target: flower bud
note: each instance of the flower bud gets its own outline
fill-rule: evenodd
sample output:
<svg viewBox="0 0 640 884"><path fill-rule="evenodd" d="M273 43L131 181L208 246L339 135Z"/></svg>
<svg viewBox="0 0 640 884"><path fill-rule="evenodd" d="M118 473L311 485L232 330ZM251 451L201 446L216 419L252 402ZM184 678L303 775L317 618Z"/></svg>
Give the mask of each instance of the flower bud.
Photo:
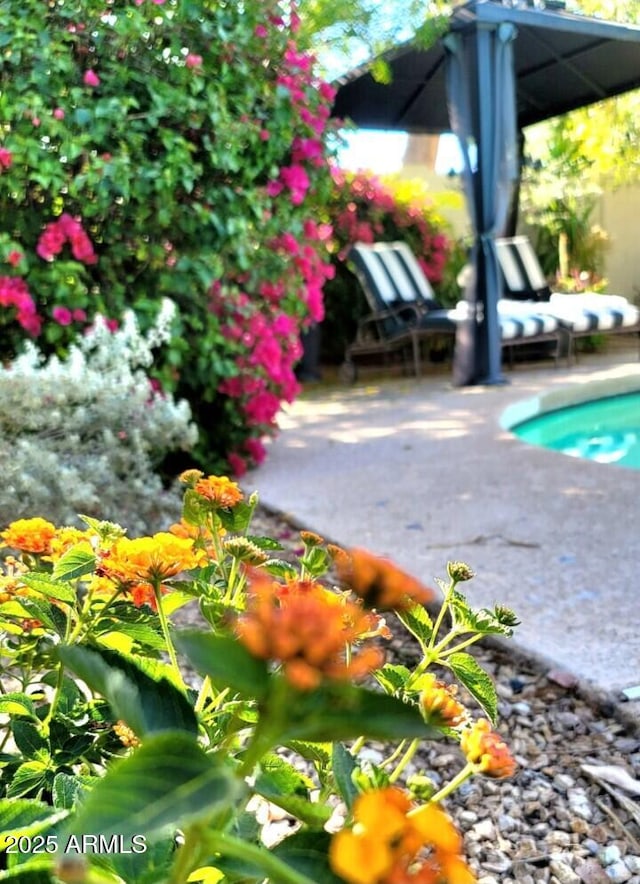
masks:
<svg viewBox="0 0 640 884"><path fill-rule="evenodd" d="M453 582L464 582L472 579L475 575L472 569L466 564L462 562L449 562L447 566L448 575Z"/></svg>
<svg viewBox="0 0 640 884"><path fill-rule="evenodd" d="M427 802L429 801L436 791L436 786L430 778L424 775L414 774L407 778L407 787L411 795L412 799Z"/></svg>

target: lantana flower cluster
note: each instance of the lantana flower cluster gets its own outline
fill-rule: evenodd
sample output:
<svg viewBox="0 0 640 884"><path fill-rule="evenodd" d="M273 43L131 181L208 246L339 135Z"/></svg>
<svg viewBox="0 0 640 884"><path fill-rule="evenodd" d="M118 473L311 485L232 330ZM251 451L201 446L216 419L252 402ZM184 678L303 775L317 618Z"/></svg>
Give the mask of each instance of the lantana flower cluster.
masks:
<svg viewBox="0 0 640 884"><path fill-rule="evenodd" d="M241 859L248 880L311 884L469 884L477 880L464 855L463 840L446 808L446 798L472 775L499 779L515 774L516 761L493 723L499 699L490 678L464 650L485 633L509 634L516 618L506 607L473 611L457 586L473 577L467 564L448 563L449 584L441 581L442 601L434 620L425 605L435 602L437 591L369 550L341 548L311 531L300 531L301 549L286 553L276 539L253 533L252 520L258 501L227 476L207 475L195 468L183 472L179 480L186 487L181 518L162 531L130 539L120 525L83 516L83 527L59 526L40 516L17 519L0 531L0 655L8 662L0 733L5 747L0 800L21 799L21 819L35 810L43 831L55 824L62 833L119 829L137 818L136 829L149 848L137 860L136 871L146 879L172 882L220 880ZM38 857L38 872L53 872L59 880L90 880L96 868L116 881L118 857L88 855L70 870L64 857ZM448 778L440 764L436 782L429 777L429 758L418 753L423 745L436 738L454 743L463 759ZM390 658L391 623L402 625L419 648L418 660L401 666ZM198 629L175 628L174 614L187 603L200 605ZM285 827L263 829L264 814L276 809ZM468 694L463 701L454 684L431 671L453 672ZM471 697L489 717L473 714ZM180 654L190 662L188 685ZM375 740L376 761L367 748Z"/></svg>

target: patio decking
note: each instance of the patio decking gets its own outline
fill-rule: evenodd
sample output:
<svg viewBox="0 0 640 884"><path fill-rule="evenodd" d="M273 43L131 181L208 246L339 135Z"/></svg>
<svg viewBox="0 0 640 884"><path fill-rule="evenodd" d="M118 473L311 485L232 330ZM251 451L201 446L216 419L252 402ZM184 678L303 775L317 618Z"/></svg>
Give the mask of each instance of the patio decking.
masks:
<svg viewBox="0 0 640 884"><path fill-rule="evenodd" d="M587 384L596 376L636 373L640 390L640 365L635 344L630 343L601 355L585 356L573 368L555 370L549 364L516 368L506 386L452 389L448 375L440 374L418 380L392 379L346 387L312 387L282 416L280 437L271 444L267 462L244 480L245 487L258 490L263 503L343 546L358 545L390 557L428 583L445 574L447 560L466 560L478 575L465 589L474 604L490 606L499 601L513 608L520 619L514 646L578 677L583 687L622 697L621 691L640 685L640 471L580 460L524 444L499 424L506 407L546 390ZM640 719L640 699L620 707Z"/></svg>

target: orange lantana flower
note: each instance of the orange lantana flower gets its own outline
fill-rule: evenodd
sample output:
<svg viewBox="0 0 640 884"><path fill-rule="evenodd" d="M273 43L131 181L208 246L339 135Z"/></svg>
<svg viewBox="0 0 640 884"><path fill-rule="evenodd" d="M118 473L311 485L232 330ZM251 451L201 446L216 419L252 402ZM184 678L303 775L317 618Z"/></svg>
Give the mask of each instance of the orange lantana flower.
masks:
<svg viewBox="0 0 640 884"><path fill-rule="evenodd" d="M203 525L194 525L181 518L180 522L175 523L170 526L169 532L177 537L186 538L191 539L194 543L194 548L202 551L203 553L201 564L205 564L207 559L216 559L214 537L209 528ZM226 533L226 529L220 528L217 533L220 537L224 537Z"/></svg>
<svg viewBox="0 0 640 884"><path fill-rule="evenodd" d="M463 723L467 716L467 711L464 705L456 699L457 685L448 685L438 680L430 673L423 675L423 688L420 698L420 704L427 722L438 727L456 727Z"/></svg>
<svg viewBox="0 0 640 884"><path fill-rule="evenodd" d="M390 560L376 556L364 549L351 549L347 557L339 556L334 560L341 581L365 602L366 606L384 610L404 610L417 603L425 604L434 599L434 592L413 577L396 566Z"/></svg>
<svg viewBox="0 0 640 884"><path fill-rule="evenodd" d="M231 509L244 499L244 495L238 485L227 477L208 476L208 477L198 479L193 486L193 489L197 495L223 509Z"/></svg>
<svg viewBox="0 0 640 884"><path fill-rule="evenodd" d="M473 884L475 878L460 855L462 839L449 817L435 803L414 809L407 794L394 786L364 793L356 799L353 809L353 827L336 834L331 842L329 858L332 869L349 884Z"/></svg>
<svg viewBox="0 0 640 884"><path fill-rule="evenodd" d="M240 640L254 656L281 664L286 677L298 689L304 691L315 689L323 679L350 680L364 677L383 663L382 651L372 645L364 645L346 661L345 650L373 632L376 627L369 614L359 606L345 600L312 581L292 581L283 586L265 575L253 574L249 587L247 612L238 619L236 629Z"/></svg>
<svg viewBox="0 0 640 884"><path fill-rule="evenodd" d="M177 537L167 532L160 532L151 537L145 537L130 539L124 537L117 540L113 546L102 555L99 567L99 575L108 577L122 584L155 583L175 576L181 572L198 566L199 559L191 539Z"/></svg>
<svg viewBox="0 0 640 884"><path fill-rule="evenodd" d="M33 594L21 581L19 577L15 575L0 575L0 604L10 601L17 596L23 596Z"/></svg>
<svg viewBox="0 0 640 884"><path fill-rule="evenodd" d="M38 554L49 553L51 542L56 533L56 528L51 522L39 517L21 519L13 522L0 534L5 546L24 552Z"/></svg>
<svg viewBox="0 0 640 884"><path fill-rule="evenodd" d="M469 763L475 765L478 772L493 778L500 778L512 776L516 772L517 765L507 745L496 732L492 730L490 723L485 719L479 719L469 728L462 732L460 745Z"/></svg>

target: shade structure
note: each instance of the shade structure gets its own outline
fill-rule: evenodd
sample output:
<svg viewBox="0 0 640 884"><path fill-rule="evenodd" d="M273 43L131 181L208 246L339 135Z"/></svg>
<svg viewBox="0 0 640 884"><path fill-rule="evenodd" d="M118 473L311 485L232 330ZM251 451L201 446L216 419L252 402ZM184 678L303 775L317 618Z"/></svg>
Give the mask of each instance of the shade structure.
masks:
<svg viewBox="0 0 640 884"><path fill-rule="evenodd" d="M454 9L445 35L427 49L408 42L383 55L392 75L389 84L377 83L367 65L352 71L339 81L332 116L352 120L358 127L422 133L457 132L465 163L464 183L474 234L473 256L475 272L465 295L471 306L469 323L461 328L454 367L454 381L459 384L501 383L499 325L497 319L499 280L494 241L506 219L507 202L518 171L512 160L517 156L516 133L532 124L640 87L640 27L600 20L549 8L540 8L523 0L473 0ZM472 161L471 148L478 160Z"/></svg>

